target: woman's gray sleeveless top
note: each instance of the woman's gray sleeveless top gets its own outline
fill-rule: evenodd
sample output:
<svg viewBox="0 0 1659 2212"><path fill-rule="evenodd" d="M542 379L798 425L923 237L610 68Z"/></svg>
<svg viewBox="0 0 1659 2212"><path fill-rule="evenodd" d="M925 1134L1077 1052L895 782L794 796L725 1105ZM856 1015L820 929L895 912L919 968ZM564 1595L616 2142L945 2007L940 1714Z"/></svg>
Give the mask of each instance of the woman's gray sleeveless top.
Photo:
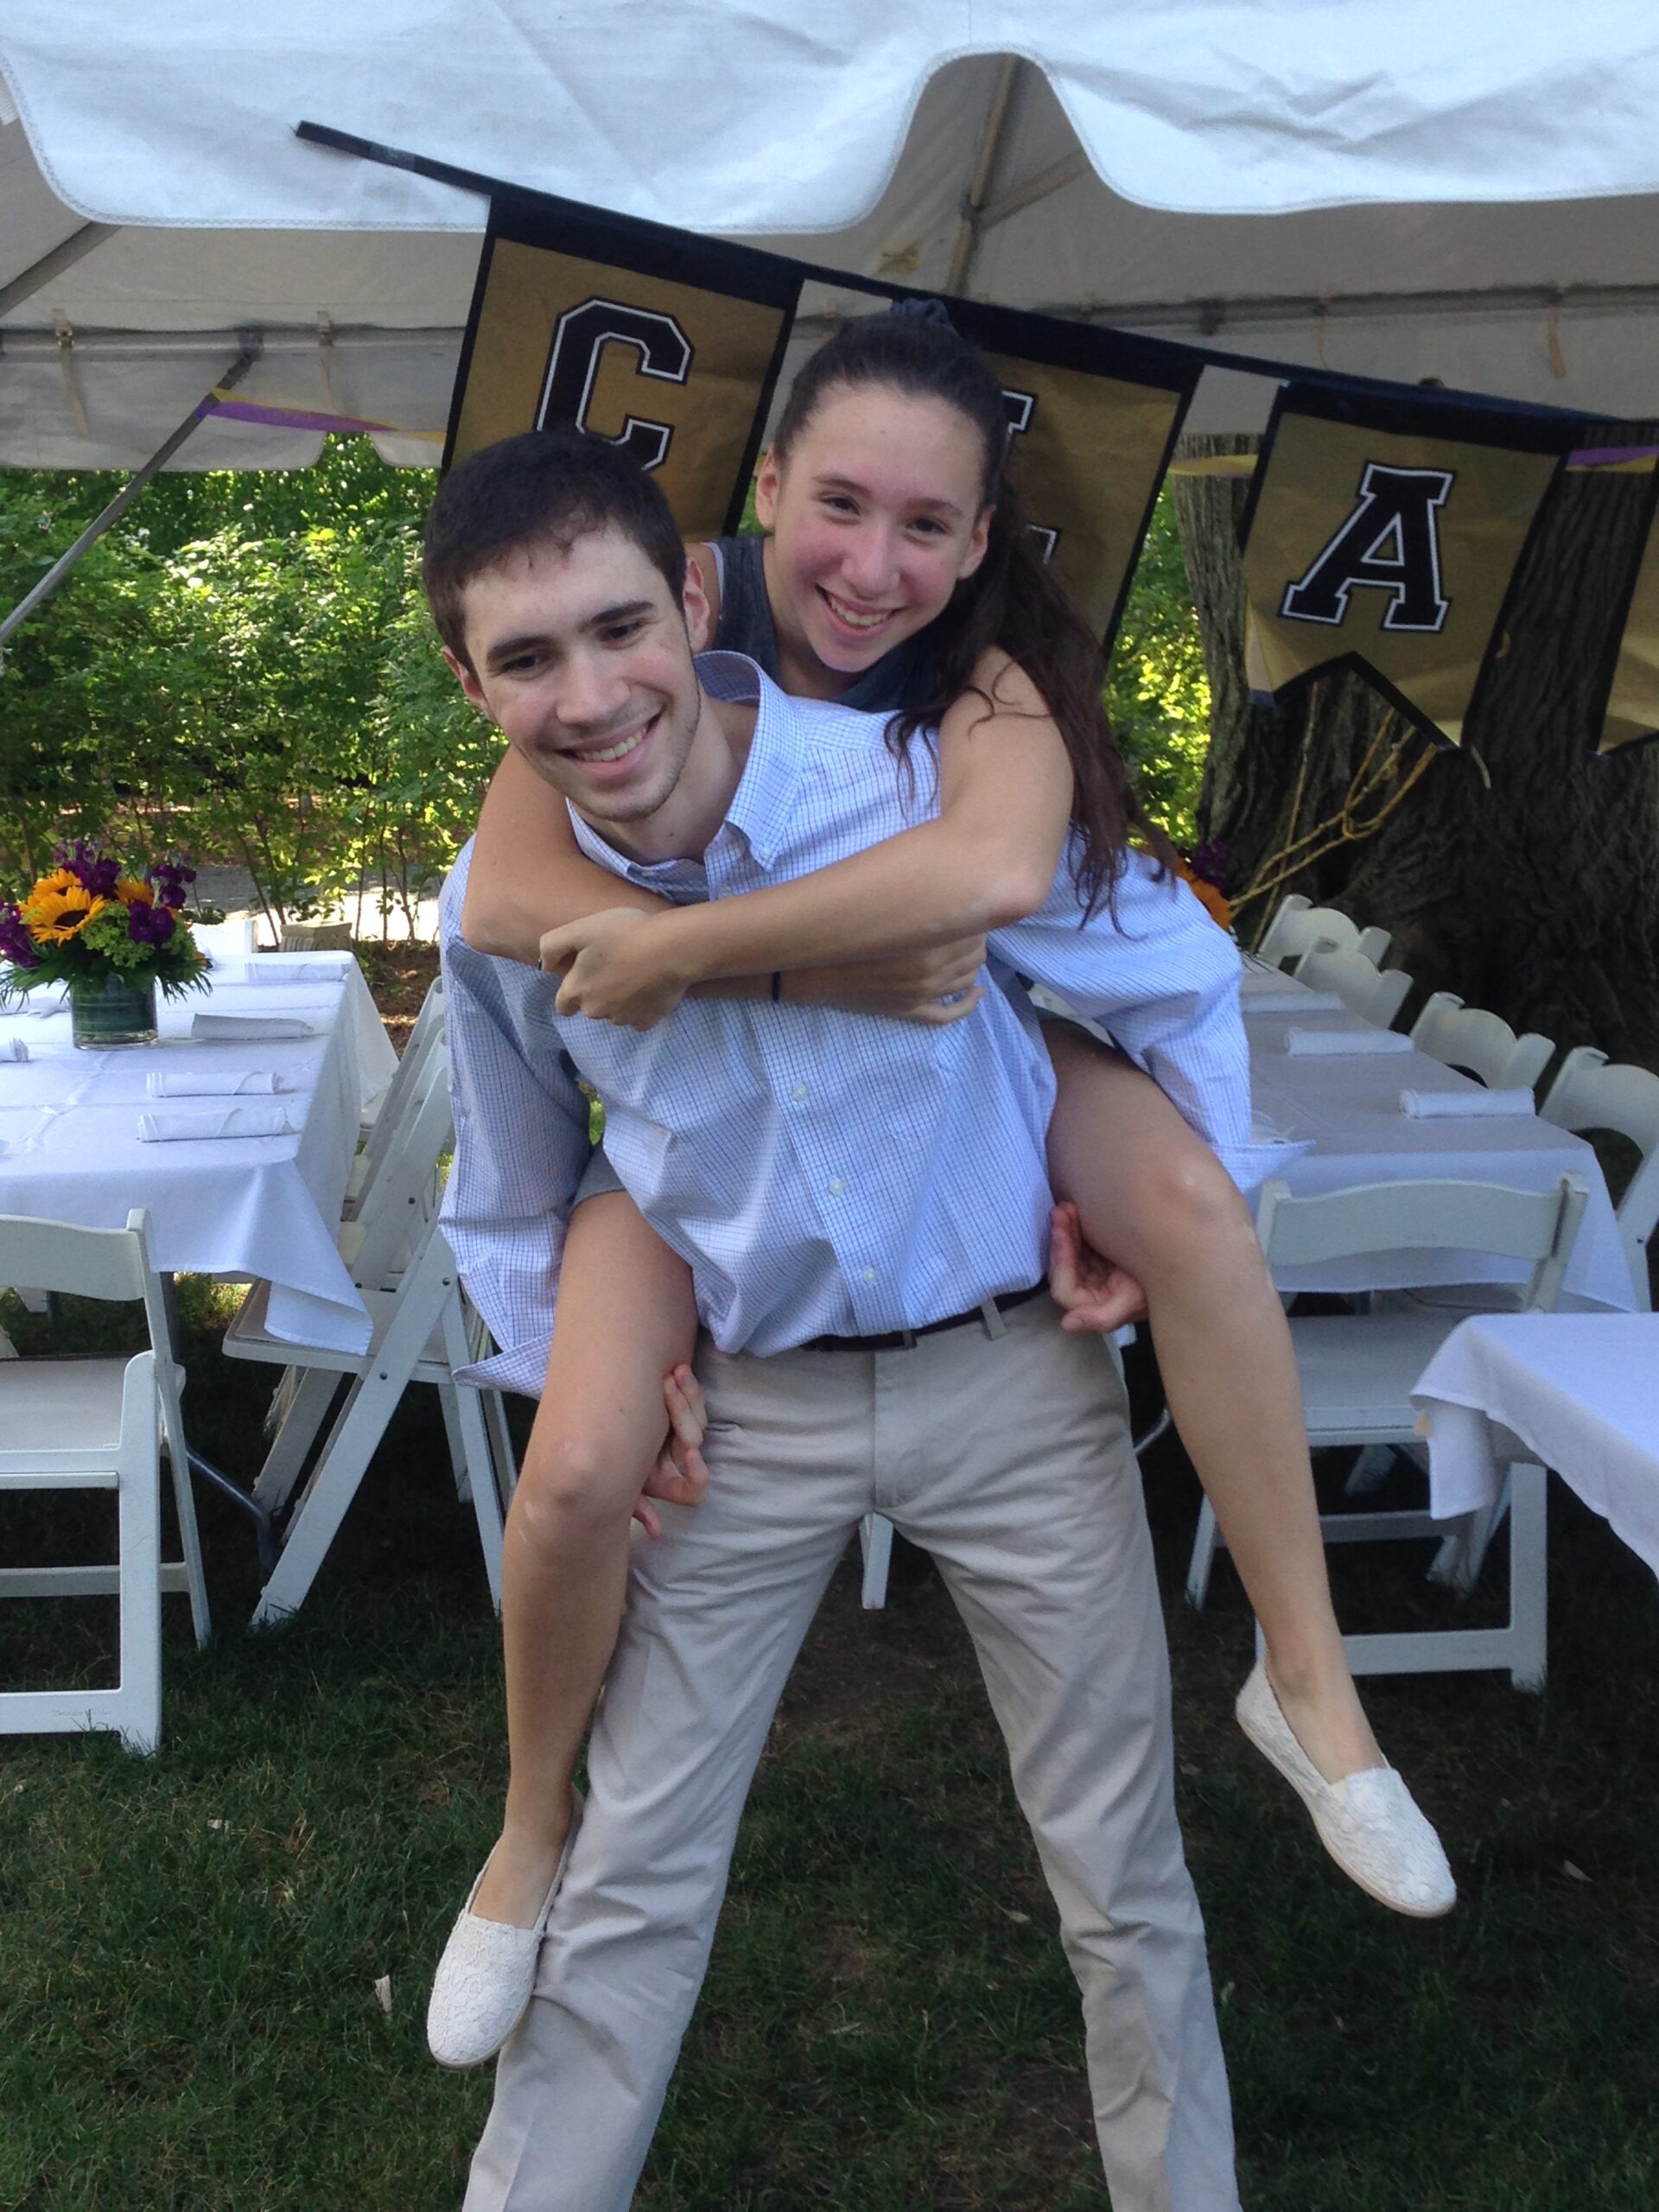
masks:
<svg viewBox="0 0 1659 2212"><path fill-rule="evenodd" d="M781 683L777 640L765 582L763 563L764 537L759 535L712 541L720 575L720 606L714 649L740 652L754 660L774 682ZM902 642L861 674L836 703L870 711L894 711L924 701L931 687L931 658L918 635Z"/></svg>

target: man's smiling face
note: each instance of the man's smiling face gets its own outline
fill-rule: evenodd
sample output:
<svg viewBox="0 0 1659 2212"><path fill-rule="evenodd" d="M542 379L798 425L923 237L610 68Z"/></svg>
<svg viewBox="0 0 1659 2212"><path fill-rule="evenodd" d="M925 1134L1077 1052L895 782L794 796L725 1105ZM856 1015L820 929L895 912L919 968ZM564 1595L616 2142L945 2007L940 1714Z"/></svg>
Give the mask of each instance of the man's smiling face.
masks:
<svg viewBox="0 0 1659 2212"><path fill-rule="evenodd" d="M688 577L683 613L662 573L630 537L613 526L577 536L565 550L550 542L528 549L473 578L464 589L465 635L472 667L445 653L467 697L490 717L527 761L598 829L616 826L628 843L663 810L679 782L697 731L702 704L687 624L703 634L708 612L693 565Z"/></svg>

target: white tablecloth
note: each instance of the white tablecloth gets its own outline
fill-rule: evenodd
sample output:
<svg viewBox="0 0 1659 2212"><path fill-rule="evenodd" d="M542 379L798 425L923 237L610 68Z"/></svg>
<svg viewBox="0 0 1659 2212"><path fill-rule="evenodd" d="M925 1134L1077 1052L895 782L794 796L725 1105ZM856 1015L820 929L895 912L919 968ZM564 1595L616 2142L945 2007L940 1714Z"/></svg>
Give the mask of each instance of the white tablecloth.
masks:
<svg viewBox="0 0 1659 2212"><path fill-rule="evenodd" d="M0 1017L0 1211L118 1228L134 1205L149 1209L152 1260L161 1270L271 1279L270 1326L276 1336L359 1351L369 1343L370 1319L336 1249L335 1234L364 1108L389 1084L397 1058L354 959L276 954L225 963L209 992L161 1002L156 1046L76 1050L67 1009L45 1017L29 1010ZM271 1071L285 1108L294 1135L147 1144L139 1139L139 1116L157 1105L146 1089L152 1071L177 1074L192 1069ZM302 1019L318 1032L310 1037L203 1041L189 1036L194 1014L203 1009ZM6 1058L15 1036L29 1046L26 1063Z"/></svg>
<svg viewBox="0 0 1659 2212"><path fill-rule="evenodd" d="M1363 1032L1366 1026L1347 1011L1252 1012L1252 997L1284 991L1287 978L1246 969L1243 1004L1251 1053L1254 1103L1278 1135L1301 1147L1288 1150L1281 1175L1295 1195L1312 1195L1372 1183L1425 1178L1475 1179L1529 1190L1549 1189L1565 1172L1578 1173L1589 1186L1589 1201L1566 1282L1566 1303L1624 1311L1638 1305L1604 1176L1589 1144L1530 1114L1451 1119L1410 1118L1400 1105L1403 1091L1467 1091L1476 1088L1470 1078L1417 1052L1298 1057L1285 1050L1291 1029ZM1524 1281L1525 1269L1482 1254L1402 1252L1275 1272L1281 1290L1346 1291L1457 1283L1498 1283Z"/></svg>
<svg viewBox="0 0 1659 2212"><path fill-rule="evenodd" d="M1495 1315L1471 1318L1457 1326L1425 1370L1413 1395L1424 1412L1428 1429L1432 1512L1443 1517L1481 1509L1497 1499L1504 1459L1519 1455L1498 1430L1510 1431L1529 1456L1552 1468L1659 1574L1659 1314Z"/></svg>

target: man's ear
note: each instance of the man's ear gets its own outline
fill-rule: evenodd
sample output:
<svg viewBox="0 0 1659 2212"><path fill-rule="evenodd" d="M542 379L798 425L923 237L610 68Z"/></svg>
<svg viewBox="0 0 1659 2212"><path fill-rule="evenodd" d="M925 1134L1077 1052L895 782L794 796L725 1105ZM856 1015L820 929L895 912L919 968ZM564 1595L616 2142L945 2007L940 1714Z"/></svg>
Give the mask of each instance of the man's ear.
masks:
<svg viewBox="0 0 1659 2212"><path fill-rule="evenodd" d="M755 512L761 527L769 531L775 527L777 503L781 472L773 448L768 447L763 455L754 485Z"/></svg>
<svg viewBox="0 0 1659 2212"><path fill-rule="evenodd" d="M442 648L444 660L459 683L467 701L488 717L489 710L481 688L474 673L451 649L446 645Z"/></svg>
<svg viewBox="0 0 1659 2212"><path fill-rule="evenodd" d="M684 620L692 652L700 653L709 649L715 633L715 623L696 557L688 550L683 601Z"/></svg>

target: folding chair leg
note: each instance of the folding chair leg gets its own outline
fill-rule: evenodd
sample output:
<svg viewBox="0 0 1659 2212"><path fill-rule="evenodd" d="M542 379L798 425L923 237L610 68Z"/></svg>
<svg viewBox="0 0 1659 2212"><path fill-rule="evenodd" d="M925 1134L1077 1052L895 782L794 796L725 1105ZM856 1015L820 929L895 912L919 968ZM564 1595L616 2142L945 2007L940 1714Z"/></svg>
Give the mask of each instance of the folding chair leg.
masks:
<svg viewBox="0 0 1659 2212"><path fill-rule="evenodd" d="M161 1627L159 1423L152 1418L148 1452L138 1465L123 1465L118 1495L121 1588L118 1601L120 1707L118 1724L128 1750L148 1753L157 1750L161 1737Z"/></svg>
<svg viewBox="0 0 1659 2212"><path fill-rule="evenodd" d="M466 1446L462 1435L456 1401L457 1395L455 1385L440 1384L438 1392L450 1463L460 1503L468 1503L470 1496L470 1479Z"/></svg>
<svg viewBox="0 0 1659 2212"><path fill-rule="evenodd" d="M502 1393L491 1389L481 1393L484 1416L488 1429L504 1510L510 1504L516 1488L518 1467Z"/></svg>
<svg viewBox="0 0 1659 2212"><path fill-rule="evenodd" d="M501 1605L503 1526L502 1509L486 1421L479 1391L453 1383L443 1387L442 1395L453 1402L455 1423L461 1438L462 1459L478 1528L493 1605L499 1614ZM468 1347L457 1288L446 1301L442 1317L442 1334L446 1358L452 1370L467 1363Z"/></svg>
<svg viewBox="0 0 1659 2212"><path fill-rule="evenodd" d="M211 1621L188 1454L186 1451L175 1451L169 1438L168 1457L186 1582L191 1605L193 1627L198 1649L204 1648L211 1638Z"/></svg>
<svg viewBox="0 0 1659 2212"><path fill-rule="evenodd" d="M1512 1687L1519 1690L1541 1692L1547 1675L1548 1583L1548 1495L1546 1470L1535 1463L1516 1462L1510 1469L1510 1607L1516 1657L1510 1669Z"/></svg>
<svg viewBox="0 0 1659 2212"><path fill-rule="evenodd" d="M281 1510L296 1485L308 1454L325 1420L341 1379L338 1371L322 1369L299 1370L299 1379L253 1486L254 1499L272 1514Z"/></svg>
<svg viewBox="0 0 1659 2212"><path fill-rule="evenodd" d="M300 1608L413 1372L447 1300L456 1289L457 1274L447 1249L435 1241L405 1285L394 1319L372 1354L366 1374L354 1382L288 1526L283 1550L251 1616L255 1625L271 1624Z"/></svg>
<svg viewBox="0 0 1659 2212"><path fill-rule="evenodd" d="M860 1525L860 1538L863 1558L861 1603L865 1610L883 1609L885 1603L893 1535L892 1523L881 1514L871 1513L863 1516Z"/></svg>
<svg viewBox="0 0 1659 2212"><path fill-rule="evenodd" d="M1216 1550L1220 1540L1215 1515L1207 1497L1202 1501L1185 1586L1186 1602L1196 1610L1203 1610Z"/></svg>

